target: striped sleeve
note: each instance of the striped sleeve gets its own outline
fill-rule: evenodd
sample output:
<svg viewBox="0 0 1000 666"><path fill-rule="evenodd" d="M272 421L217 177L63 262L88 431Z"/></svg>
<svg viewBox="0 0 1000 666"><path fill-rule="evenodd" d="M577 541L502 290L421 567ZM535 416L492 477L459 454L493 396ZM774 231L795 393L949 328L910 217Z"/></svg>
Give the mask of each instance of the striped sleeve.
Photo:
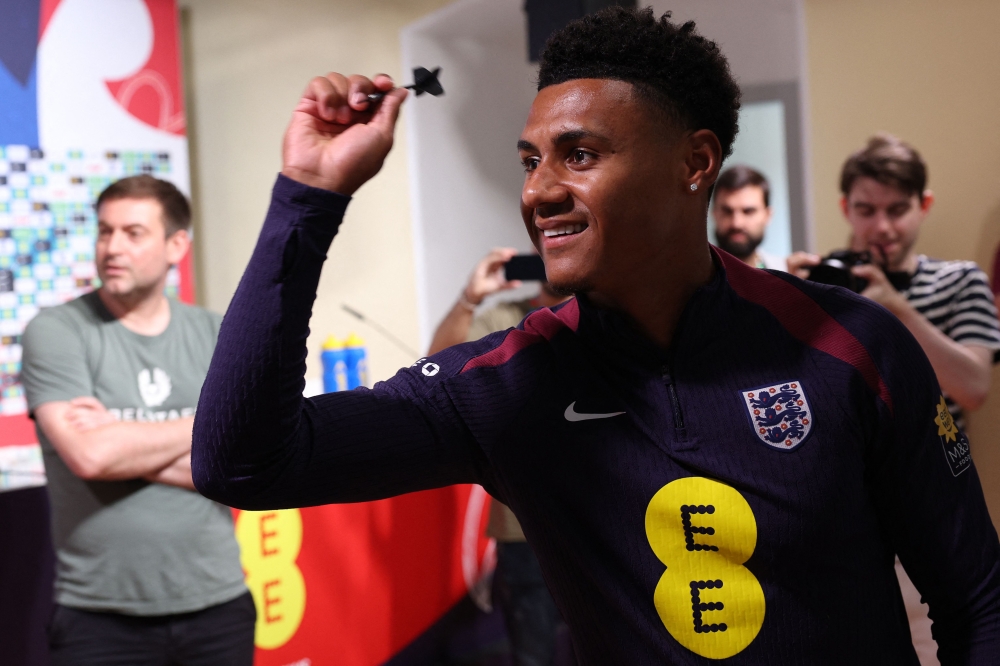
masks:
<svg viewBox="0 0 1000 666"><path fill-rule="evenodd" d="M1000 351L1000 325L992 291L989 289L987 275L972 262L958 261L946 262L927 260L922 265L909 292L909 299L912 305L948 336L961 344L982 346L995 351Z"/></svg>

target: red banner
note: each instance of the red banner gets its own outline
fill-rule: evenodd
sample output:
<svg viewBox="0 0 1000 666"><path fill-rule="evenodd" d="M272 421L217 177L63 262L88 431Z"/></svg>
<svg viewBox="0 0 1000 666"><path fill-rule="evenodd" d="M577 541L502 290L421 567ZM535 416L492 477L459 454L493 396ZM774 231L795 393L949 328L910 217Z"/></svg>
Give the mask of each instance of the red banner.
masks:
<svg viewBox="0 0 1000 666"><path fill-rule="evenodd" d="M493 544L482 537L490 499L479 486L456 486L370 503L263 512L237 512L236 529L248 585L254 597L258 614L256 638L258 666L312 665L369 666L382 663L423 632L471 589L484 571L492 568L494 561Z"/></svg>

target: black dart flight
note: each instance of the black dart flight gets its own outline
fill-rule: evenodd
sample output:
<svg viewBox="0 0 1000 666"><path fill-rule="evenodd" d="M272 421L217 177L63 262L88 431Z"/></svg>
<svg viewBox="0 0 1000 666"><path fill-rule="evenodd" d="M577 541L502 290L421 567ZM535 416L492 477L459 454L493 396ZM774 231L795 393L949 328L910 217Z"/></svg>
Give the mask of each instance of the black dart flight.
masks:
<svg viewBox="0 0 1000 666"><path fill-rule="evenodd" d="M445 93L438 79L441 68L437 67L432 71L422 67L418 67L413 69L414 83L403 87L414 90L416 95L419 96L425 92L433 96L439 96ZM385 94L384 92L378 92L367 95L368 101L374 104L381 101Z"/></svg>

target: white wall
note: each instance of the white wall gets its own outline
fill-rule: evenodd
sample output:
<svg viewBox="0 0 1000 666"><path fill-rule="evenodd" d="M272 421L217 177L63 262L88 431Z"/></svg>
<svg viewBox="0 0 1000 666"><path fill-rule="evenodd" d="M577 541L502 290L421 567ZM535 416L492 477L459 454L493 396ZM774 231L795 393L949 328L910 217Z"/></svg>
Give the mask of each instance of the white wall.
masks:
<svg viewBox="0 0 1000 666"><path fill-rule="evenodd" d="M515 147L535 92L535 66L528 62L523 0L461 0L411 25L402 32L403 59L406 66L441 66L445 97L418 100L412 105L409 129L414 244L422 347L426 348L436 325L452 306L476 261L494 246L512 246L526 251L531 248L518 211L523 173Z"/></svg>

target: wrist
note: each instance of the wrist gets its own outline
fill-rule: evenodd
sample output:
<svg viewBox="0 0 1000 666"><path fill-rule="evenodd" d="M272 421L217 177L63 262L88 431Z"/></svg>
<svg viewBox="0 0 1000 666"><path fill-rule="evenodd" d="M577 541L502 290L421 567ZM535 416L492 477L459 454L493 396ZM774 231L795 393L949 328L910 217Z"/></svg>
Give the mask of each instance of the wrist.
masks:
<svg viewBox="0 0 1000 666"><path fill-rule="evenodd" d="M474 306L479 306L483 301L487 294L476 293L475 290L471 290L468 285L463 291L461 295L466 301Z"/></svg>
<svg viewBox="0 0 1000 666"><path fill-rule="evenodd" d="M291 166L284 166L281 171L281 174L290 179L307 186L325 190L343 195L350 196L353 194L353 190L349 190L349 186L345 183L337 179L323 178L311 172Z"/></svg>
<svg viewBox="0 0 1000 666"><path fill-rule="evenodd" d="M460 292L460 295L457 304L462 308L471 313L474 312L481 301L475 302L469 298L466 291Z"/></svg>

